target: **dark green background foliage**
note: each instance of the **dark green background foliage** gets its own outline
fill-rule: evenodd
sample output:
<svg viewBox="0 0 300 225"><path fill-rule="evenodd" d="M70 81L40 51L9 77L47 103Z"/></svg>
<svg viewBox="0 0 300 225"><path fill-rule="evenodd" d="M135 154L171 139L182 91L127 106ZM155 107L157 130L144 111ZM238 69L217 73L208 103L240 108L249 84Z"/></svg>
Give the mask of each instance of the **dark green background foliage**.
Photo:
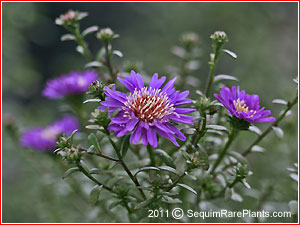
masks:
<svg viewBox="0 0 300 225"><path fill-rule="evenodd" d="M284 106L271 103L273 99L281 98L288 101L293 98L296 92L296 84L291 81L297 76L297 3L3 3L3 104L4 122L14 121L21 130L34 126L43 126L60 116L58 102L45 99L40 95L46 80L70 71L82 69L87 61L75 51L75 42L60 42L60 36L66 31L54 24L55 18L69 9L89 12L89 17L83 20L82 27L97 25L101 28L110 27L122 37L114 41L114 49L120 49L124 54L124 58L113 61L121 65L127 61L139 62L149 76L156 72L162 75L166 74L170 65L176 65L180 62L170 51L171 47L178 44L180 35L187 31L195 31L200 37L200 45L202 53L200 68L191 74L201 81L197 89L203 90L207 79L209 55L211 51L211 41L209 37L215 30L224 30L230 39L225 47L237 53L238 57L235 61L230 57L222 55L217 65L216 74L230 74L239 78L241 87L249 93L256 93L260 95L261 104L272 110L272 115L276 117ZM53 160L51 155L38 153L22 149L5 128L3 134L3 178L3 222L125 222L120 211L118 218L109 211L118 212L118 207L111 210L100 204L95 207L84 201L68 186L66 181L61 179L63 172L60 167L60 163ZM241 210L245 208L256 210L260 204L258 199L272 186L274 190L261 207L269 210L288 211L288 201L297 199L297 183L291 179L286 168L297 162L297 108L280 124L286 135L279 140L273 132L260 144L267 150L262 154L253 154L248 157L254 175L247 179L253 189L249 190L238 184L235 191L245 198L243 202L225 201L221 199L201 203L212 209L219 208L231 210ZM231 148L239 152L245 150L255 138L255 134L242 133ZM87 37L90 48L94 54L102 46L93 34ZM182 207L199 210L199 206L193 204L193 196L181 191L186 197ZM81 186L87 196L92 186L83 176ZM210 219L206 222L232 222L225 219ZM190 87L191 97L195 97L195 88ZM264 222L280 222L271 218ZM201 220L195 219L188 222L204 222ZM263 130L268 125L257 125ZM291 220L280 218L283 223ZM244 222L240 219L234 220L238 222Z"/></svg>

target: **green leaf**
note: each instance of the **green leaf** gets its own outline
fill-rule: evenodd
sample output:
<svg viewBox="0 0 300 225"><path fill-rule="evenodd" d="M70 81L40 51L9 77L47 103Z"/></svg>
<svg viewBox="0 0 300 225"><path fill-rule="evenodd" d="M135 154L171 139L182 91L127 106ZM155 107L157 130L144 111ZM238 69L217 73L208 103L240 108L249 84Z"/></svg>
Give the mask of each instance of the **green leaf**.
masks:
<svg viewBox="0 0 300 225"><path fill-rule="evenodd" d="M91 67L99 68L104 66L103 63L102 63L98 61L94 61L87 63L85 66L85 68L93 68Z"/></svg>
<svg viewBox="0 0 300 225"><path fill-rule="evenodd" d="M98 26L93 26L86 28L82 33L82 35L83 37L94 32L98 31L99 27L98 29Z"/></svg>
<svg viewBox="0 0 300 225"><path fill-rule="evenodd" d="M265 149L257 145L254 145L251 150L251 152L261 152L261 153L265 151Z"/></svg>
<svg viewBox="0 0 300 225"><path fill-rule="evenodd" d="M87 125L86 128L89 129L95 130L99 130L102 128L98 125Z"/></svg>
<svg viewBox="0 0 300 225"><path fill-rule="evenodd" d="M182 202L180 199L176 198L172 198L168 196L164 195L166 196L163 196L163 201L170 204L181 204Z"/></svg>
<svg viewBox="0 0 300 225"><path fill-rule="evenodd" d="M239 82L237 81L239 81L236 77L229 75L221 74L214 77L214 82L217 82L223 80L230 80Z"/></svg>
<svg viewBox="0 0 300 225"><path fill-rule="evenodd" d="M238 194L233 191L233 188L232 190L232 194L231 199L234 201L242 202L243 200L243 198Z"/></svg>
<svg viewBox="0 0 300 225"><path fill-rule="evenodd" d="M293 173L289 175L291 176L290 177L297 182L298 182L298 174Z"/></svg>
<svg viewBox="0 0 300 225"><path fill-rule="evenodd" d="M94 133L91 133L88 137L88 142L89 144L94 146L97 151L97 152L101 152L101 149L96 136Z"/></svg>
<svg viewBox="0 0 300 225"><path fill-rule="evenodd" d="M138 173L145 171L152 171L150 170L155 171L160 171L160 169L156 167L144 167L140 169L135 173L134 177L135 175L136 177Z"/></svg>
<svg viewBox="0 0 300 225"><path fill-rule="evenodd" d="M188 134L191 135L195 133L196 129L194 128L184 128L182 130L181 128L181 132L184 134Z"/></svg>
<svg viewBox="0 0 300 225"><path fill-rule="evenodd" d="M77 46L76 49L76 51L83 55L84 55L84 50L82 46Z"/></svg>
<svg viewBox="0 0 300 225"><path fill-rule="evenodd" d="M109 206L108 209L110 209L110 210L123 203L123 200L119 201L112 202Z"/></svg>
<svg viewBox="0 0 300 225"><path fill-rule="evenodd" d="M294 82L297 84L298 84L298 78L294 78L293 81Z"/></svg>
<svg viewBox="0 0 300 225"><path fill-rule="evenodd" d="M177 175L179 175L177 171L173 168L169 166L162 166L158 167L159 169L167 171L173 173Z"/></svg>
<svg viewBox="0 0 300 225"><path fill-rule="evenodd" d="M144 208L151 204L154 200L154 198L152 197L142 202L136 206L135 210L142 208Z"/></svg>
<svg viewBox="0 0 300 225"><path fill-rule="evenodd" d="M76 167L72 167L74 168L69 168L64 174L62 178L63 179L64 179L74 173L78 171L81 171Z"/></svg>
<svg viewBox="0 0 300 225"><path fill-rule="evenodd" d="M171 156L170 156L163 150L159 149L155 149L154 151L153 149L154 154L158 156L160 158L161 158L164 163L169 166L174 166L173 160L174 161Z"/></svg>
<svg viewBox="0 0 300 225"><path fill-rule="evenodd" d="M280 99L274 99L272 102L272 103L277 104L289 105L288 104L288 102L284 100Z"/></svg>
<svg viewBox="0 0 300 225"><path fill-rule="evenodd" d="M121 150L120 152L123 159L125 157L127 152L129 148L130 142L129 144L130 135L131 134L127 135L123 138L121 145Z"/></svg>
<svg viewBox="0 0 300 225"><path fill-rule="evenodd" d="M211 129L221 131L227 131L227 128L223 126L217 125L208 125L207 124L206 129Z"/></svg>
<svg viewBox="0 0 300 225"><path fill-rule="evenodd" d="M237 55L233 52L229 50L225 49L221 50L226 53L232 57L232 58L236 59L237 57Z"/></svg>
<svg viewBox="0 0 300 225"><path fill-rule="evenodd" d="M99 99L88 99L83 102L84 104L92 102L94 102L98 103L102 101Z"/></svg>
<svg viewBox="0 0 300 225"><path fill-rule="evenodd" d="M296 215L298 212L298 201L294 200L293 200L288 203L290 211L292 214L292 215Z"/></svg>
<svg viewBox="0 0 300 225"><path fill-rule="evenodd" d="M95 147L96 146L92 145L88 148L87 153L94 153L95 151Z"/></svg>
<svg viewBox="0 0 300 225"><path fill-rule="evenodd" d="M75 129L67 139L71 144L73 142L73 138L76 133L77 133L78 129L76 129L76 131Z"/></svg>
<svg viewBox="0 0 300 225"><path fill-rule="evenodd" d="M249 131L251 131L257 134L257 135L261 135L262 133L262 131L257 127L253 125L252 124L249 128Z"/></svg>
<svg viewBox="0 0 300 225"><path fill-rule="evenodd" d="M112 52L113 54L122 58L123 57L123 53L121 51L117 50L113 50Z"/></svg>
<svg viewBox="0 0 300 225"><path fill-rule="evenodd" d="M282 139L284 137L284 133L282 129L278 127L274 127L274 125L272 128L277 136L278 138Z"/></svg>
<svg viewBox="0 0 300 225"><path fill-rule="evenodd" d="M232 189L231 189L227 187L225 190L224 199L226 201L230 199L231 199L232 195Z"/></svg>
<svg viewBox="0 0 300 225"><path fill-rule="evenodd" d="M234 158L239 162L242 164L248 164L248 162L246 158L239 153L234 151L230 151L232 152L228 152L228 155L232 156Z"/></svg>
<svg viewBox="0 0 300 225"><path fill-rule="evenodd" d="M90 201L92 205L95 205L98 201L100 194L100 192L103 186L95 185L91 191L90 194Z"/></svg>
<svg viewBox="0 0 300 225"><path fill-rule="evenodd" d="M196 195L198 195L198 193L191 187L185 184L178 183L177 185L186 189Z"/></svg>
<svg viewBox="0 0 300 225"><path fill-rule="evenodd" d="M65 34L61 36L61 41L75 40L75 36L71 34Z"/></svg>
<svg viewBox="0 0 300 225"><path fill-rule="evenodd" d="M247 183L246 179L243 179L242 182L246 188L251 189L251 186Z"/></svg>

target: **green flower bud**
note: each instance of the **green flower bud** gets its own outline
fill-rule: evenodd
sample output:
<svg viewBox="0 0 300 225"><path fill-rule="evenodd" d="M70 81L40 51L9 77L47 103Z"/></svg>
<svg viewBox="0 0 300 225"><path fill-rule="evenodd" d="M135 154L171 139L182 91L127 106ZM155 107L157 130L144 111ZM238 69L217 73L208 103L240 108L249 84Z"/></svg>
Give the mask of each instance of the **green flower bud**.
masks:
<svg viewBox="0 0 300 225"><path fill-rule="evenodd" d="M187 32L189 33L184 33L181 37L181 41L183 45L187 48L189 48L195 45L199 42L199 37L196 33L192 32Z"/></svg>
<svg viewBox="0 0 300 225"><path fill-rule="evenodd" d="M105 84L97 80L95 81L93 81L89 86L87 94L91 95L95 98L99 98L101 100L105 100L105 96L104 91Z"/></svg>
<svg viewBox="0 0 300 225"><path fill-rule="evenodd" d="M223 31L217 31L209 37L217 44L224 44L227 40L227 36L225 32Z"/></svg>
<svg viewBox="0 0 300 225"><path fill-rule="evenodd" d="M81 154L79 150L73 147L71 148L65 149L66 155L65 153L65 158L69 161L71 162L78 161L80 160Z"/></svg>
<svg viewBox="0 0 300 225"><path fill-rule="evenodd" d="M110 29L112 28L103 28L105 29L101 29L97 34L97 37L101 40L106 44L109 44L111 40L118 37L120 35L114 34L114 32Z"/></svg>

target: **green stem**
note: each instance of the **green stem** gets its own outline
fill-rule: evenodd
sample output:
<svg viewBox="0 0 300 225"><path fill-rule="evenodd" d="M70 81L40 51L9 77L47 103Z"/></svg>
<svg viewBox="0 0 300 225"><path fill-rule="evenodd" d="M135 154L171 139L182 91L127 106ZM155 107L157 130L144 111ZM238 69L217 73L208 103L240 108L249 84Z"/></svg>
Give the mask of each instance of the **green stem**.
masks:
<svg viewBox="0 0 300 225"><path fill-rule="evenodd" d="M114 193L114 191L110 188L100 182L96 179L86 170L79 164L81 163L78 163L76 164L79 170L88 178L92 181L100 186L101 186L105 189L111 192L112 193Z"/></svg>
<svg viewBox="0 0 300 225"><path fill-rule="evenodd" d="M167 190L167 192L171 191L180 181L184 176L185 178L186 172L183 173L183 174L176 179L176 181L174 181L174 182Z"/></svg>
<svg viewBox="0 0 300 225"><path fill-rule="evenodd" d="M217 44L214 49L214 57L212 61L210 63L209 61L210 67L210 68L207 84L206 88L205 95L208 97L210 89L214 79L214 73L217 61L220 54L220 51L222 44Z"/></svg>
<svg viewBox="0 0 300 225"><path fill-rule="evenodd" d="M130 178L136 186L138 189L144 200L146 200L146 196L142 189L140 188L141 186L139 182L135 176L133 176L133 175L126 164L123 160L119 150L115 143L114 142L109 136L109 134L107 134L108 138L114 149L118 157L120 163Z"/></svg>
<svg viewBox="0 0 300 225"><path fill-rule="evenodd" d="M210 174L213 174L215 170L220 163L224 157L228 149L235 137L236 137L237 131L233 126L231 129L231 131L229 135L228 140L225 146L224 147L219 153L218 157L213 166L212 171L211 169Z"/></svg>
<svg viewBox="0 0 300 225"><path fill-rule="evenodd" d="M83 49L83 54L89 61L93 61L93 57L87 46L87 45L82 36L80 33L79 26L75 26L77 27L72 31L75 37L75 39L78 45L82 47Z"/></svg>
<svg viewBox="0 0 300 225"><path fill-rule="evenodd" d="M203 121L201 129L199 133L194 136L196 137L193 137L192 141L193 145L197 145L197 144L204 135L205 133L207 118L206 119L206 114L204 114L203 117L205 119L201 120Z"/></svg>
<svg viewBox="0 0 300 225"><path fill-rule="evenodd" d="M105 44L105 49L106 55L105 53L106 61L106 65L107 67L113 82L117 81L116 80L116 75L113 70L112 63L111 65L111 60L109 48L109 46L108 48L109 44Z"/></svg>
<svg viewBox="0 0 300 225"><path fill-rule="evenodd" d="M261 135L257 137L257 138L242 154L243 156L247 156L250 152L251 153L253 146L257 145L272 129L272 127L276 127L281 120L284 119L284 118L289 110L298 102L298 94L293 100L292 102L288 103L286 110L267 128Z"/></svg>
<svg viewBox="0 0 300 225"><path fill-rule="evenodd" d="M91 152L88 152L88 150L84 148L80 148L80 151L87 152L89 154L101 157L112 161L119 162L119 160L103 154L101 153L93 152L89 153Z"/></svg>
<svg viewBox="0 0 300 225"><path fill-rule="evenodd" d="M148 152L149 154L150 160L150 164L151 166L155 166L156 165L155 158L153 151L153 150L152 146L148 144L147 147Z"/></svg>

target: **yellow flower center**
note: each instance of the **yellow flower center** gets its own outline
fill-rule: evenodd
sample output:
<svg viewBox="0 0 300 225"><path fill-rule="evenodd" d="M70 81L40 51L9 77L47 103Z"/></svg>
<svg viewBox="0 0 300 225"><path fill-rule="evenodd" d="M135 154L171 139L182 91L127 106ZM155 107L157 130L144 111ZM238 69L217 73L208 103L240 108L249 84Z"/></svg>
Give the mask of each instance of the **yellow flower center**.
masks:
<svg viewBox="0 0 300 225"><path fill-rule="evenodd" d="M247 113L251 112L252 113L249 117L249 118L253 117L256 113L256 111L254 110L249 110L249 108L246 104L244 100L241 101L240 99L236 99L238 100L234 100L233 102L236 109L236 112L242 112Z"/></svg>

